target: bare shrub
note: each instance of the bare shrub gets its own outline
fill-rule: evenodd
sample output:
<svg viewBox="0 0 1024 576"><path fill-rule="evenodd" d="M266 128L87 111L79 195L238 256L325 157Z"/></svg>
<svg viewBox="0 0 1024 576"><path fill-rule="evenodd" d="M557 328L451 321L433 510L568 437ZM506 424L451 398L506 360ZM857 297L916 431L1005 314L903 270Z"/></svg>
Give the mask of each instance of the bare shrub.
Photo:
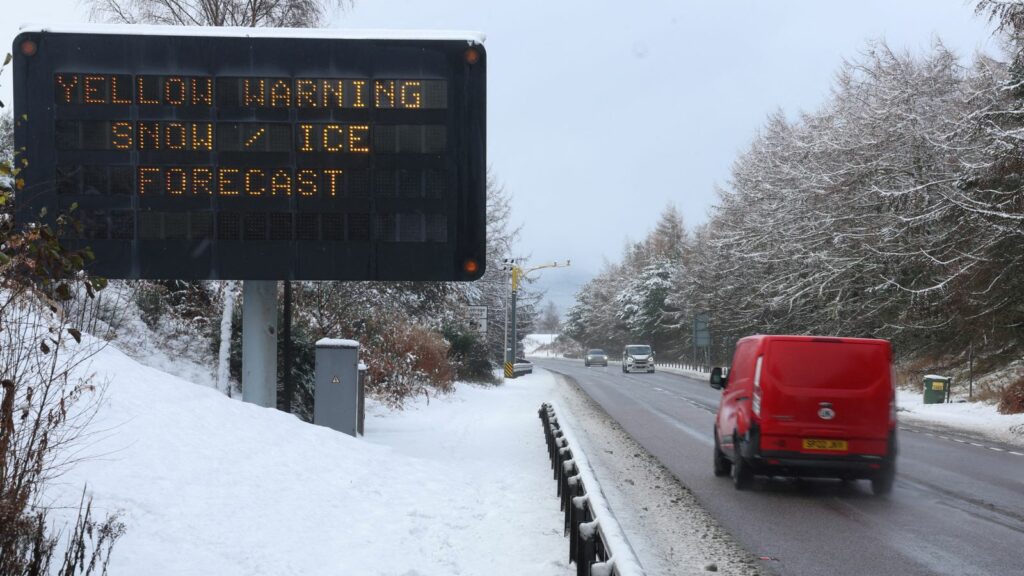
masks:
<svg viewBox="0 0 1024 576"><path fill-rule="evenodd" d="M1024 413L1024 376L1005 387L1002 391L999 402L998 407L999 412L1003 414L1015 414Z"/></svg>
<svg viewBox="0 0 1024 576"><path fill-rule="evenodd" d="M392 408L401 408L407 400L421 394L429 399L431 392L438 394L450 393L454 388L454 371L448 357L448 343L438 334L424 327L399 320L383 319L368 327L369 337L364 355L368 370L368 393Z"/></svg>
<svg viewBox="0 0 1024 576"><path fill-rule="evenodd" d="M64 561L53 569L63 575L105 573L111 548L125 528L114 515L99 521L92 518L91 500L83 494L75 529L66 536L49 526L50 510L40 503L46 484L82 456L76 445L88 439L87 428L102 395L88 376L84 376L84 363L98 351L98 345L88 345L64 307L81 290L90 299L107 284L104 279L87 277L82 268L93 258L90 249L74 250L62 246L58 240L69 227L82 228L69 214L62 214L37 223L16 228L13 221L2 213L25 185L18 168L0 159L0 388L0 576L49 574L58 548L65 547ZM21 158L18 164L23 167L28 160Z"/></svg>
<svg viewBox="0 0 1024 576"><path fill-rule="evenodd" d="M11 292L0 294L4 301L0 309L0 382L4 391L0 405L0 574L47 574L58 550L63 546L65 551L59 574L82 574L105 573L111 547L125 529L116 514L101 520L93 518L90 499L83 493L75 529L64 538L48 524L49 511L39 499L48 483L80 459L81 446L89 437L88 427L103 394L90 378L81 376L84 365L99 349L99 343L86 343L78 330L68 325L68 315L34 306L31 300L11 303Z"/></svg>

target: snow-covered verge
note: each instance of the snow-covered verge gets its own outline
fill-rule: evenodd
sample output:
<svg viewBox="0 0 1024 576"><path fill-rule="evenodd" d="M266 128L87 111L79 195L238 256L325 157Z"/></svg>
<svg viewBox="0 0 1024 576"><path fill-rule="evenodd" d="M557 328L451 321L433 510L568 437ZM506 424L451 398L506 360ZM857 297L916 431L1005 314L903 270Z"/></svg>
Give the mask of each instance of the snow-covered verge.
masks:
<svg viewBox="0 0 1024 576"><path fill-rule="evenodd" d="M530 356L548 356L552 354L543 349L551 346L559 336L558 334L529 334L523 337L522 345L525 355Z"/></svg>
<svg viewBox="0 0 1024 576"><path fill-rule="evenodd" d="M942 404L924 404L922 391L898 390L897 395L898 416L901 421L913 424L951 428L978 435L998 441L1024 447L1024 414L1005 415L998 412L995 405L983 402L957 402Z"/></svg>
<svg viewBox="0 0 1024 576"><path fill-rule="evenodd" d="M527 376L490 389L461 384L451 397L413 402L406 411L395 413L375 405L366 419L366 437L358 439L302 422L291 415L226 398L213 389L140 364L110 345L95 356L90 369L105 386L105 397L92 425L86 458L49 487L45 497L57 507L77 505L82 485L87 483L99 513L121 509L128 531L113 550L111 574L325 574L451 575L506 574L566 575L571 573L542 433L535 410L552 394L550 377ZM57 517L73 512L56 509Z"/></svg>

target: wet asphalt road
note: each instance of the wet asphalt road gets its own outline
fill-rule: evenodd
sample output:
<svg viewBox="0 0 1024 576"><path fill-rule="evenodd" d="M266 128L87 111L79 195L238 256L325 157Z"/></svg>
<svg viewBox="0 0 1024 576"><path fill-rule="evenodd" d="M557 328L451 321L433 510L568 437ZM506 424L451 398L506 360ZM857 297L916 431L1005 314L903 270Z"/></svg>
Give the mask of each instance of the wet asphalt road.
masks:
<svg viewBox="0 0 1024 576"><path fill-rule="evenodd" d="M769 557L761 565L780 574L806 576L926 576L1006 576L1024 573L1024 449L949 433L901 425L896 487L888 498L873 497L868 481L767 479L759 476L752 491L736 491L728 478L715 478L712 473L713 415L721 395L705 382L662 371L655 374L623 374L618 366L585 368L580 360L535 359L536 365L570 377L635 439L691 489L712 515L757 557Z"/></svg>

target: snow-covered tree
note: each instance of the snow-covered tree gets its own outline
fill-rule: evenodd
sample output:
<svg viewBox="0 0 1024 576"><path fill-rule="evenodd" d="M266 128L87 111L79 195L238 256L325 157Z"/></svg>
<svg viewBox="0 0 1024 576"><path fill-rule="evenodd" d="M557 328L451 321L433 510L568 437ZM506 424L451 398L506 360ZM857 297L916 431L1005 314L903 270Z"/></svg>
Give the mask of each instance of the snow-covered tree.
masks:
<svg viewBox="0 0 1024 576"><path fill-rule="evenodd" d="M348 6L349 0L88 0L93 19L114 23L135 24L141 23L186 26L287 27L315 27L323 25L332 8Z"/></svg>
<svg viewBox="0 0 1024 576"><path fill-rule="evenodd" d="M554 334L559 332L561 328L561 318L557 307L552 301L548 301L547 305L545 306L537 323L538 329L543 333L549 333Z"/></svg>
<svg viewBox="0 0 1024 576"><path fill-rule="evenodd" d="M924 54L901 53L880 42L870 43L861 55L840 65L831 95L817 110L792 116L774 112L735 161L728 182L719 189L707 223L687 235L679 219L668 210L645 241L628 245L622 258L581 289L565 321L569 335L581 342L604 344L642 336L682 357L691 354L691 326L696 315L710 317L714 358L724 363L736 339L751 333L804 333L889 337L903 356L963 350L973 341L1004 353L1024 341L1024 135L1024 78L1019 37L1020 2L982 2L999 20L1008 37L1007 63L979 54L970 67L938 41Z"/></svg>

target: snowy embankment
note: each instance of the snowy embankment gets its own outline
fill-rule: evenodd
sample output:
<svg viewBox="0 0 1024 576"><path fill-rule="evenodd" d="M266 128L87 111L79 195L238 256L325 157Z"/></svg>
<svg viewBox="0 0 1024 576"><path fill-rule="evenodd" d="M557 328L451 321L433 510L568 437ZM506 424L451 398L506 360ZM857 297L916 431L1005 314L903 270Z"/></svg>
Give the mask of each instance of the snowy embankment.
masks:
<svg viewBox="0 0 1024 576"><path fill-rule="evenodd" d="M491 389L461 384L452 397L417 402L398 414L375 406L366 417L366 436L358 439L300 421L290 415L229 399L213 390L138 363L111 346L96 354L90 369L105 385L105 398L93 424L85 459L56 481L45 495L56 506L75 506L86 482L100 512L121 510L128 531L113 550L111 574L390 574L447 575L512 574L563 575L571 573L537 409L551 394L554 381L546 375L526 376Z"/></svg>
<svg viewBox="0 0 1024 576"><path fill-rule="evenodd" d="M559 357L559 355L550 350L550 346L555 342L560 334L529 334L523 337L522 345L525 356Z"/></svg>
<svg viewBox="0 0 1024 576"><path fill-rule="evenodd" d="M986 437L998 441L1024 447L1024 414L1005 415L999 413L995 405L982 402L959 402L925 405L923 401L923 392L915 391L898 390L897 395L898 416L903 423L950 428Z"/></svg>

